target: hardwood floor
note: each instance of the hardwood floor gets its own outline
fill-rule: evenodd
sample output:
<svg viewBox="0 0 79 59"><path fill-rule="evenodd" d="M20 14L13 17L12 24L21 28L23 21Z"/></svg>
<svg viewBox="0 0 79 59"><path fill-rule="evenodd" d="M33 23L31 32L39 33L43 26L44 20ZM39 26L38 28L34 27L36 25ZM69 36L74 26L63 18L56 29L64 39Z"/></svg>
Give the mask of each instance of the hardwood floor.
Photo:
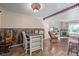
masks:
<svg viewBox="0 0 79 59"><path fill-rule="evenodd" d="M67 56L68 44L66 41L62 40L58 41L58 43L51 43L50 45L50 40L48 39L46 40L44 40L44 50L42 52L41 50L33 52L32 56ZM25 54L23 48L21 47L14 47L16 48L11 48L9 52L7 53L1 53L0 55L3 56L29 56L29 54ZM73 54L70 54L70 56L75 56L74 52Z"/></svg>

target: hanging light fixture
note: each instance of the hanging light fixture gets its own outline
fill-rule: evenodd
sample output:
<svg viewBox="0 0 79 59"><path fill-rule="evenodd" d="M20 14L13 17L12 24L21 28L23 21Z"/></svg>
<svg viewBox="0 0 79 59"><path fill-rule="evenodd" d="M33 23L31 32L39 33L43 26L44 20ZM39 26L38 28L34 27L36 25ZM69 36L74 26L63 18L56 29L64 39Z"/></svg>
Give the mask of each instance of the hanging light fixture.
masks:
<svg viewBox="0 0 79 59"><path fill-rule="evenodd" d="M39 12L39 10L41 7L42 6L38 3L33 3L31 6L33 10L34 13L35 11L35 13Z"/></svg>

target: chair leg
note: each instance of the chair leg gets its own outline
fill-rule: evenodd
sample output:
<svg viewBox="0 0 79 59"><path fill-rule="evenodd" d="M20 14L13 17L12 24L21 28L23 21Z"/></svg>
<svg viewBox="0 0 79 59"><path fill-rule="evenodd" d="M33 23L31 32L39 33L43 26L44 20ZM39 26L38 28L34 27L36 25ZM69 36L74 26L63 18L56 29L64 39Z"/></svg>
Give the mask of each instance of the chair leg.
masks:
<svg viewBox="0 0 79 59"><path fill-rule="evenodd" d="M78 57L78 45L76 48L76 54Z"/></svg>
<svg viewBox="0 0 79 59"><path fill-rule="evenodd" d="M78 57L78 53L76 53L77 55Z"/></svg>
<svg viewBox="0 0 79 59"><path fill-rule="evenodd" d="M70 49L68 49L68 51L67 55L69 55L70 51Z"/></svg>
<svg viewBox="0 0 79 59"><path fill-rule="evenodd" d="M71 52L72 53L71 47L70 49L69 47L67 55L71 54L69 53Z"/></svg>
<svg viewBox="0 0 79 59"><path fill-rule="evenodd" d="M9 52L8 47L9 46L5 46L5 50L4 53L5 53Z"/></svg>

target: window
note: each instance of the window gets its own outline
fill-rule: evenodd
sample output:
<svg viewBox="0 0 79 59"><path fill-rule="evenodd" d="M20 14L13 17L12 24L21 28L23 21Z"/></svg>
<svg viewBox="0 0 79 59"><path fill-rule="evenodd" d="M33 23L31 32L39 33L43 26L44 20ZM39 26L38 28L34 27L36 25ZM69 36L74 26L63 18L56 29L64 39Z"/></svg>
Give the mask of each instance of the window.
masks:
<svg viewBox="0 0 79 59"><path fill-rule="evenodd" d="M69 24L69 34L79 34L79 23L71 23L73 24Z"/></svg>

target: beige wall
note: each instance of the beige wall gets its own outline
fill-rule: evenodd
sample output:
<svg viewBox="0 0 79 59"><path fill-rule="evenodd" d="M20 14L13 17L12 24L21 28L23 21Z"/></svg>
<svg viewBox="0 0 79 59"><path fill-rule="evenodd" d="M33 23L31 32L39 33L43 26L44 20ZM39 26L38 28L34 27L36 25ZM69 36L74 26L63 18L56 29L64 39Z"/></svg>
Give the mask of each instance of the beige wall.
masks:
<svg viewBox="0 0 79 59"><path fill-rule="evenodd" d="M60 29L68 29L68 22L66 22L60 21Z"/></svg>
<svg viewBox="0 0 79 59"><path fill-rule="evenodd" d="M22 14L12 12L3 10L1 18L1 28L44 28L45 32L45 38L43 39L45 39L49 38L48 29L49 31L49 26L46 21L43 21L43 19L38 17L29 16Z"/></svg>
<svg viewBox="0 0 79 59"><path fill-rule="evenodd" d="M0 14L0 29L1 27L1 12Z"/></svg>
<svg viewBox="0 0 79 59"><path fill-rule="evenodd" d="M4 11L3 9L1 20L2 25L1 23L1 28L43 28L43 25L41 21L43 19L41 19L37 17L28 16L23 14L16 13L8 11Z"/></svg>
<svg viewBox="0 0 79 59"><path fill-rule="evenodd" d="M49 35L48 33L49 29L49 24L45 21L43 21L44 28L45 32L45 38L43 39L47 39L51 37Z"/></svg>
<svg viewBox="0 0 79 59"><path fill-rule="evenodd" d="M45 29L45 39L47 39L51 37L49 35L48 32L51 26L58 26L59 24L57 20L54 20L52 19L51 21L50 19L44 21L41 18L37 17L28 16L23 14L15 13L14 12L6 11L4 10L2 11L2 16L1 16L1 28L44 28ZM52 20L53 20L53 21Z"/></svg>
<svg viewBox="0 0 79 59"><path fill-rule="evenodd" d="M45 33L45 39L51 38L50 37L48 33L49 30L50 32L50 28L53 27L59 27L59 22L56 20L51 19L47 19L42 23L44 23ZM52 20L53 20L53 21L52 22Z"/></svg>
<svg viewBox="0 0 79 59"><path fill-rule="evenodd" d="M0 29L1 27L1 13L0 14ZM0 10L1 12L1 7L0 6Z"/></svg>

